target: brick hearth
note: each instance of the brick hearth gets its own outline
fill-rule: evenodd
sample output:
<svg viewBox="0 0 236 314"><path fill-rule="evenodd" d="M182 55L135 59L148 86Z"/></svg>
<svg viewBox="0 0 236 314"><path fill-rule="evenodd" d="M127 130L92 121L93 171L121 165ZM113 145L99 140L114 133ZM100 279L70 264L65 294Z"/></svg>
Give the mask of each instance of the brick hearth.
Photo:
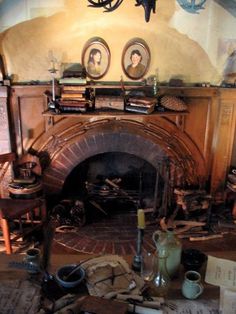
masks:
<svg viewBox="0 0 236 314"><path fill-rule="evenodd" d="M91 254L123 254L132 255L136 253L137 221L136 213L132 212L133 213L127 212L129 213L116 214L111 217L107 217L103 218L99 221L88 224L84 226L76 233L56 233L55 237L55 241L66 247L82 253ZM154 244L152 240L152 234L157 229L157 225L150 225L145 228L143 249L151 252L155 250Z"/></svg>

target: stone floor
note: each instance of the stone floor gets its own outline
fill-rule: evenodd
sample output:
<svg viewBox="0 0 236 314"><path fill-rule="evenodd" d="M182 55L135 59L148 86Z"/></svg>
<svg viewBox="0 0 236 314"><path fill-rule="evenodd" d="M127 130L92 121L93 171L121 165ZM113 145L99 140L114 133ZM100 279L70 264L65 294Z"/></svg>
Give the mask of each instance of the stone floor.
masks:
<svg viewBox="0 0 236 314"><path fill-rule="evenodd" d="M79 228L75 231L66 233L55 232L52 247L52 252L56 254L96 254L107 254L130 255L134 255L136 252L137 240L137 220L136 211L134 212L128 212L116 213L106 216L101 216L100 219L86 223L83 227ZM236 246L236 224L234 229L224 230L223 238L204 241L191 242L187 239L181 239L184 248L197 248L206 252L209 251L229 251ZM153 232L159 228L159 225L148 216L146 220L147 224L144 232L143 249L152 253L155 249L154 243L152 237ZM23 252L30 246L39 246L43 239L36 235L24 242L28 245L20 245L16 248L16 252ZM5 248L4 244L0 246L0 252L4 252ZM220 217L223 219L226 217Z"/></svg>
<svg viewBox="0 0 236 314"><path fill-rule="evenodd" d="M76 232L62 233L56 233L54 239L60 245L75 251L88 254L115 254L126 255L135 254L137 242L137 218L136 213L124 213L120 214L118 213L108 217L104 217L97 221L89 223L84 226ZM150 251L155 250L154 244L152 240L152 235L157 227L156 223L151 225L147 225L144 232L143 246L145 250Z"/></svg>
<svg viewBox="0 0 236 314"><path fill-rule="evenodd" d="M97 221L87 224L76 232L72 233L56 233L54 237L53 248L53 253L61 253L65 252L73 254L77 252L88 254L109 254L132 255L136 253L137 225L137 220L136 213L119 213L110 217L104 217ZM236 247L236 226L235 229L224 230L224 234L222 238L203 241L190 242L188 239L181 239L184 248L196 248L201 249L206 252L209 251L216 251L231 250L232 246ZM158 229L157 223L147 224L144 233L143 249L151 252L155 250L154 241L153 243L152 236L153 232Z"/></svg>

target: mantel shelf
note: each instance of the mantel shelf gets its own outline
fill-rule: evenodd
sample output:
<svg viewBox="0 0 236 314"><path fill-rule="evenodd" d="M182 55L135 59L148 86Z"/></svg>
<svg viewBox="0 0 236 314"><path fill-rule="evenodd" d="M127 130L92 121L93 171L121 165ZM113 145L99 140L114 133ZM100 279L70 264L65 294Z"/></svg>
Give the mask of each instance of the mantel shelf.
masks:
<svg viewBox="0 0 236 314"><path fill-rule="evenodd" d="M47 110L42 113L44 117L45 116L64 117L90 118L93 117L130 117L128 116L137 117L145 117L158 116L162 117L173 116L183 116L188 114L188 111L184 111L180 112L178 111L154 112L150 114L137 113L121 111L110 110L106 111L96 110L90 112L82 113L76 113L78 112L70 113L56 113L49 110Z"/></svg>

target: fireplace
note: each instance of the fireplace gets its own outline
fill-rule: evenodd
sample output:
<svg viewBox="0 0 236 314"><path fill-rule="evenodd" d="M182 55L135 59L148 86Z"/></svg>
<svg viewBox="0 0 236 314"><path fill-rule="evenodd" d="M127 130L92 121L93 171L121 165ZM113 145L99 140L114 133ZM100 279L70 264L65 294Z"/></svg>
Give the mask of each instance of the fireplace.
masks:
<svg viewBox="0 0 236 314"><path fill-rule="evenodd" d="M57 234L57 241L78 251L96 254L102 252L122 254L134 254L136 246L136 210L138 205L148 210L152 209L162 216L167 215L175 206L174 188L197 189L207 190L214 202L223 202L225 198L226 178L230 166L235 129L236 115L235 104L236 94L233 89L224 90L219 88L175 88L163 87L159 90L160 95L173 95L183 98L188 105L188 112L161 112L148 115L119 112L93 112L86 114L55 115L47 111L47 99L44 95L50 87L45 85L33 86L12 86L9 91L9 112L12 148L20 156L26 152L39 156L43 169L42 179L46 198L54 204L54 200L81 198L95 196L94 190L87 191L87 187L101 187L107 179L120 188L118 192L128 193L119 198L119 202L126 201L126 205L116 206L123 209L123 215L117 215L108 223L102 220L102 225L87 224L77 233L73 233L73 237ZM144 245L148 250L153 249L151 238L155 226L148 225L145 231ZM111 207L98 202L98 198L94 200L107 212ZM103 194L100 200L105 198L103 188L98 192ZM131 222L125 230L124 223ZM93 213L99 214L99 210L94 210ZM128 202L130 196L133 202Z"/></svg>
<svg viewBox="0 0 236 314"><path fill-rule="evenodd" d="M174 95L183 98L188 105L188 113L174 112L167 112L147 115L131 114L121 112L99 113L63 115L53 115L47 112L47 99L44 95L49 86L15 86L11 88L10 107L10 122L12 126L12 141L15 149L19 155L27 151L39 156L44 167L43 178L44 189L47 196L59 195L65 192L68 181L79 166L95 156L104 156L108 154L120 154L143 162L150 166L152 178L158 173L163 181L167 181L172 190L175 187L197 187L208 190L217 199L224 200L225 180L230 164L235 126L235 119L234 100L236 96L233 90L224 90L217 88L173 88L163 87L159 90L160 95Z"/></svg>
<svg viewBox="0 0 236 314"><path fill-rule="evenodd" d="M62 198L76 198L84 199L90 197L94 200L104 204L111 203L115 206L114 200L116 200L123 205L127 203L137 205L144 207L144 203L153 203L153 199L156 175L156 169L150 164L147 161L133 155L121 152L109 152L95 155L87 159L74 168L67 177L63 186L62 194Z"/></svg>
<svg viewBox="0 0 236 314"><path fill-rule="evenodd" d="M45 168L43 178L46 194L51 195L63 195L67 198L70 193L75 194L83 191L85 180L94 185L98 175L108 179L116 178L122 180L121 189L135 195L134 201L148 199L153 203L154 191L157 175L159 182L163 181L159 195L166 194L165 202L170 201L175 187L179 186L187 188L193 186L200 188L204 188L206 184L206 176L204 162L194 146L184 135L178 138L178 133L183 133L176 127L176 135L150 122L146 124L139 122L125 119L121 120L108 119L99 121L70 124L70 127L60 125L60 130L52 130L56 133L49 136L40 149L41 156L45 156L46 163L49 156L50 163ZM74 188L76 180L81 181L78 186L79 192ZM128 175L134 176L126 181ZM167 208L162 208L165 215ZM144 176L141 181L142 170ZM132 181L133 187L130 186Z"/></svg>

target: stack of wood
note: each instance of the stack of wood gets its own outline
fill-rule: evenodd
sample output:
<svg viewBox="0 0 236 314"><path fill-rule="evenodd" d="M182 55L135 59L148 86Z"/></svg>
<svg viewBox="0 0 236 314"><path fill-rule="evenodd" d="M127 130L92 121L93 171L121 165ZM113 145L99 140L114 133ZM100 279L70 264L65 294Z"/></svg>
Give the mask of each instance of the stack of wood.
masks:
<svg viewBox="0 0 236 314"><path fill-rule="evenodd" d="M86 112L91 106L91 102L88 98L87 100L86 91L86 86L84 85L63 85L62 88L61 97L59 102L60 110L60 111L65 112Z"/></svg>
<svg viewBox="0 0 236 314"><path fill-rule="evenodd" d="M155 107L157 103L157 98L153 97L142 96L138 97L129 97L129 98L125 107L125 110L130 112L134 112L148 114L152 113L155 109Z"/></svg>

